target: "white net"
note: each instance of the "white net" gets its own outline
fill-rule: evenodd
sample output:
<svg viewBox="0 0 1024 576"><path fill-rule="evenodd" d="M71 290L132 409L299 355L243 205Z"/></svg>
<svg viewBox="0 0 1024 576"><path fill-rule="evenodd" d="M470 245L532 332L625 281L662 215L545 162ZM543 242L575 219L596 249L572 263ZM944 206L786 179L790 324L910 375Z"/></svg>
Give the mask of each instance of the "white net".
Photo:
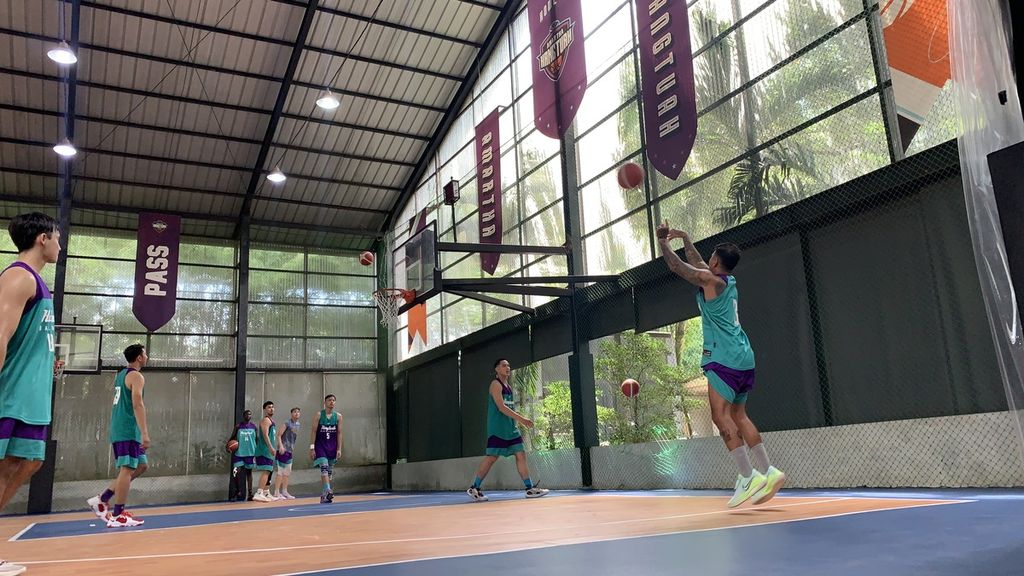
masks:
<svg viewBox="0 0 1024 576"><path fill-rule="evenodd" d="M381 312L381 325L387 327L398 317L400 307L406 302L411 300L414 293L410 291L394 288L387 288L378 290L373 293L374 299L378 306Z"/></svg>

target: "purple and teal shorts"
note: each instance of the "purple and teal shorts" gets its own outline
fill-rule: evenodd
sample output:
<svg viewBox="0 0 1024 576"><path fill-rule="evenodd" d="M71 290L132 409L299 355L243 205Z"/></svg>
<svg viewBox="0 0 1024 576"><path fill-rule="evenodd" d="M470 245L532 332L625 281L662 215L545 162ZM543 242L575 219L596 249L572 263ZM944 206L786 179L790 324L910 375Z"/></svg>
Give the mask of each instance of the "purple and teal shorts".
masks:
<svg viewBox="0 0 1024 576"><path fill-rule="evenodd" d="M741 370L733 369L714 362L701 366L710 385L723 399L732 404L745 404L748 394L753 388L755 384L755 369Z"/></svg>
<svg viewBox="0 0 1024 576"><path fill-rule="evenodd" d="M243 467L249 469L253 469L255 465L255 456L240 456L234 455L232 462L232 468L239 468Z"/></svg>
<svg viewBox="0 0 1024 576"><path fill-rule="evenodd" d="M146 455L139 442L132 440L125 440L112 442L112 448L114 456L116 460L115 465L116 468L126 467L132 469L136 469L140 464L145 464L147 461Z"/></svg>
<svg viewBox="0 0 1024 576"><path fill-rule="evenodd" d="M0 459L10 456L31 460L45 460L45 447L48 425L38 425L28 424L13 418L5 417L0 419Z"/></svg>
<svg viewBox="0 0 1024 576"><path fill-rule="evenodd" d="M523 441L520 435L511 439L504 439L492 434L488 439L485 454L489 456L493 456L504 457L511 456L519 452L524 452Z"/></svg>

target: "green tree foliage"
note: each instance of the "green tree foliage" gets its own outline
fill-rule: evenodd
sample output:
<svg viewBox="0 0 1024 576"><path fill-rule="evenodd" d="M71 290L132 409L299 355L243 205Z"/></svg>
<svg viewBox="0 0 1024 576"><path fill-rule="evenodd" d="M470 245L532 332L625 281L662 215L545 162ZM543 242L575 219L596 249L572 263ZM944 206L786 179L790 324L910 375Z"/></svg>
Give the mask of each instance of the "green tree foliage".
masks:
<svg viewBox="0 0 1024 576"><path fill-rule="evenodd" d="M667 359L667 351L663 343L649 335L626 332L617 339L608 340L602 343L600 353L595 362L595 373L601 380L613 383L617 388L622 381L628 378L636 379L640 384L640 393L632 398L615 395L615 414L609 423L609 440L615 444L648 442L678 437L675 415L683 410L684 405L695 408L697 400L688 396L683 385L689 379L686 369L670 365Z"/></svg>

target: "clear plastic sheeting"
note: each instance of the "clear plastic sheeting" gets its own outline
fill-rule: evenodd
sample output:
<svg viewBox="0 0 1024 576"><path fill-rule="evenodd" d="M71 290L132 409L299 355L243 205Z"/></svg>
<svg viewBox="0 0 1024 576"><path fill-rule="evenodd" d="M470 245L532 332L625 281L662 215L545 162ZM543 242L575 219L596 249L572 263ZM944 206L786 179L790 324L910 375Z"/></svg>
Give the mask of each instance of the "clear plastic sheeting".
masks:
<svg viewBox="0 0 1024 576"><path fill-rule="evenodd" d="M988 162L988 154L1024 140L1024 125L1012 67L1009 33L1012 29L1005 0L948 0L950 58L953 84L962 124L962 133L958 141L968 220L981 289L994 341L997 358L1011 413L1016 415L1018 430L1024 438L1024 336L1008 265ZM1005 91L1005 100L999 94Z"/></svg>

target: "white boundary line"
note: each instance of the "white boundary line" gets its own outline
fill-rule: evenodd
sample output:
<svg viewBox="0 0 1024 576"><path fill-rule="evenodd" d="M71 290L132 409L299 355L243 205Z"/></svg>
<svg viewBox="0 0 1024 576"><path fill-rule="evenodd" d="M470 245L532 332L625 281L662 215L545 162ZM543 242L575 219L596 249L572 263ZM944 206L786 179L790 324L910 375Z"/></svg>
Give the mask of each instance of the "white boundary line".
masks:
<svg viewBox="0 0 1024 576"><path fill-rule="evenodd" d="M861 514L890 511L974 502L966 500L956 501L952 500L884 509L877 509L839 513L828 515L794 519L768 521L749 524L667 532L654 534L603 538L573 543L556 543L540 544L500 551L450 555L358 565L340 567L309 571L278 574L274 576L303 576L400 564L410 564L429 561L505 554L561 547L658 537L694 533L745 528L815 520ZM774 507L768 506L757 509L769 509ZM814 503L828 502L833 500L811 502ZM21 564L31 564L29 561Z"/></svg>
<svg viewBox="0 0 1024 576"><path fill-rule="evenodd" d="M217 521L200 524L192 524L180 526L172 526L156 528L145 528L137 530L125 529L110 529L93 533L48 536L18 541L31 541L73 538L82 538L102 536L113 534L136 534L167 530L186 529L217 525L225 525L266 521L275 521L305 518L313 518L372 513L394 510L401 510L447 504L447 501L432 501L413 507L378 509L372 510L348 511L320 514L308 514L266 518L255 518L227 521ZM162 514L158 516L170 516L187 513L193 513L197 514L219 512L224 510L217 510L205 512L185 512ZM260 508L240 508L237 510L256 510ZM23 535L28 529L21 531L17 536ZM270 507L265 509L284 508L282 507Z"/></svg>
<svg viewBox="0 0 1024 576"><path fill-rule="evenodd" d="M24 528L9 539L8 542L14 542L33 527L37 524L35 523L30 523Z"/></svg>
<svg viewBox="0 0 1024 576"><path fill-rule="evenodd" d="M721 514L751 510L747 508L739 508L687 514L664 516L557 527L533 528L524 530L439 536L308 545L269 548L225 550L112 557L86 558L20 562L24 565L35 565L81 563L185 557L210 556L259 552L282 552L287 551L417 542L427 542L482 537L502 536L547 531L554 529L565 530L607 525L665 520ZM867 510L863 511L793 520L783 520L737 526L708 529L688 530L641 536L617 537L593 540L599 542L712 530L780 523L878 511L884 510ZM804 506L848 500L848 498L832 498L830 499L760 507L753 510L763 510ZM510 550L507 551L449 556L365 565L371 566L447 558L518 551ZM906 506L897 509L959 503L963 501L945 501L943 502ZM560 546L565 544L555 544L527 547L522 550ZM312 574L317 572L299 572L293 574ZM317 515L317 517L338 515L339 514ZM343 567L343 569L357 568L362 566Z"/></svg>

